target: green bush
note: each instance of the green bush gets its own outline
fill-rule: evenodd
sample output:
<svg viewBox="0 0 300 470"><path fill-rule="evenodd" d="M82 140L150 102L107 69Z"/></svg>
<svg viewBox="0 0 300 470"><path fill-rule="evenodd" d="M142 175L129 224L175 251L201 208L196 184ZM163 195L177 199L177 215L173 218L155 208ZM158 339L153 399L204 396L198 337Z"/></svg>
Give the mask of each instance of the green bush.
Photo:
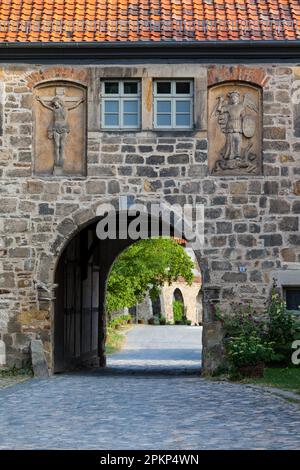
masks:
<svg viewBox="0 0 300 470"><path fill-rule="evenodd" d="M181 322L182 322L184 314L184 307L182 302L177 300L174 300L173 303L173 313L174 323Z"/></svg>
<svg viewBox="0 0 300 470"><path fill-rule="evenodd" d="M268 335L267 333L268 340L274 343L274 353L273 362L290 364L291 352L291 345L294 339L296 339L298 331L298 324L291 312L287 311L283 300L277 291L275 284L272 290L270 303L267 310L268 322Z"/></svg>
<svg viewBox="0 0 300 470"><path fill-rule="evenodd" d="M234 306L233 312L227 313L222 313L220 309L221 308L217 308L217 318L222 321L225 332L227 338L251 335L258 336L262 336L266 335L268 330L268 326L266 320L259 319L255 316L255 312L251 304L247 305L239 304Z"/></svg>
<svg viewBox="0 0 300 470"><path fill-rule="evenodd" d="M162 316L159 316L159 324L162 325L166 325L167 321L166 323L166 318Z"/></svg>
<svg viewBox="0 0 300 470"><path fill-rule="evenodd" d="M108 323L108 327L112 328L113 329L118 329L118 328L127 324L131 322L131 315L129 314L123 314L111 319Z"/></svg>
<svg viewBox="0 0 300 470"><path fill-rule="evenodd" d="M251 305L237 304L230 314L221 312L220 308L216 310L218 319L222 321L225 332L225 346L229 361L233 366L238 367L242 365L252 365L260 362L286 364L290 364L292 351L291 346L292 342L300 336L300 324L299 320L286 310L285 304L277 290L275 283L272 289L270 302L265 312L258 318L255 311Z"/></svg>
<svg viewBox="0 0 300 470"><path fill-rule="evenodd" d="M238 368L243 366L252 365L254 366L261 362L265 363L271 361L273 357L274 353L273 344L272 342L263 341L261 337L257 335L242 335L237 337L233 337L228 340L226 344L226 348L228 356L228 358L232 365Z"/></svg>

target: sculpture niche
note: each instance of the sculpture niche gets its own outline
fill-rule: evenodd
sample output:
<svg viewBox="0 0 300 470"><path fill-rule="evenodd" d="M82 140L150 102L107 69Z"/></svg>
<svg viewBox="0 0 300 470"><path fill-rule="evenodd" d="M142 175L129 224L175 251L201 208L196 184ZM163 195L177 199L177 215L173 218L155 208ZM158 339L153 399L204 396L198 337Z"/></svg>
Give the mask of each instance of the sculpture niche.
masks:
<svg viewBox="0 0 300 470"><path fill-rule="evenodd" d="M212 174L221 175L229 175L258 174L260 171L261 159L260 99L258 90L249 85L227 85L215 86L211 91L209 101L209 166Z"/></svg>
<svg viewBox="0 0 300 470"><path fill-rule="evenodd" d="M36 111L36 159L35 170L37 174L69 175L84 174L85 160L85 112L80 105L86 100L83 90L74 86L67 85L61 86L55 86L41 87L36 95L36 102L40 104ZM41 112L45 108L48 112ZM51 144L49 147L49 140Z"/></svg>

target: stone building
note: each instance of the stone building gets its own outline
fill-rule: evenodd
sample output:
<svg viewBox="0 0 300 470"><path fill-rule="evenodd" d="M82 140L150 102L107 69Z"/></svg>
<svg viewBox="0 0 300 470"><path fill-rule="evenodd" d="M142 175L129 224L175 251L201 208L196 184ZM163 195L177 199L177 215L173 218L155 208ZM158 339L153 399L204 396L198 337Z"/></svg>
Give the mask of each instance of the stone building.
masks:
<svg viewBox="0 0 300 470"><path fill-rule="evenodd" d="M145 323L152 322L156 316L157 321L161 317L165 318L167 323L174 324L173 301L178 300L182 303L184 316L191 322L191 325L197 325L202 324L203 318L202 292L201 289L201 273L193 249L187 246L184 240L180 240L180 244L183 245L186 252L190 257L194 264L193 272L194 278L190 286L183 277L179 277L178 280L170 284L166 283L162 286L159 296L155 299L151 299L149 295L146 295L142 302L138 303L135 307L129 309L134 322L138 322L140 320ZM128 309L124 309L124 312L117 312L117 314L128 313Z"/></svg>
<svg viewBox="0 0 300 470"><path fill-rule="evenodd" d="M192 325L197 325L202 324L203 318L202 291L201 293L201 273L193 250L189 246L184 246L187 253L191 258L194 263L194 267L193 271L194 277L192 284L188 285L184 279L179 278L177 282L173 282L172 284L163 286L160 297L161 312L168 322L174 323L173 304L173 300L178 300L182 303L185 317L190 321Z"/></svg>
<svg viewBox="0 0 300 470"><path fill-rule="evenodd" d="M38 337L42 339L51 371L60 371L76 365L104 363L105 318L103 311L106 278L113 260L131 240L98 240L95 233L99 204L110 203L119 208L138 202L166 201L171 204L205 204L205 246L195 253L202 271L204 308L204 370L211 371L221 363L223 354L221 328L215 317L215 304L229 308L233 301L252 302L260 312L268 298L273 277L277 277L289 303L291 292L298 298L300 282L300 116L299 1L285 0L279 4L265 0L260 10L254 2L224 2L184 0L155 2L139 7L134 0L125 3L110 0L75 2L76 7L69 8L66 1L11 0L1 6L0 59L0 190L0 232L0 339L5 342L7 364L21 366L29 357L30 339Z"/></svg>

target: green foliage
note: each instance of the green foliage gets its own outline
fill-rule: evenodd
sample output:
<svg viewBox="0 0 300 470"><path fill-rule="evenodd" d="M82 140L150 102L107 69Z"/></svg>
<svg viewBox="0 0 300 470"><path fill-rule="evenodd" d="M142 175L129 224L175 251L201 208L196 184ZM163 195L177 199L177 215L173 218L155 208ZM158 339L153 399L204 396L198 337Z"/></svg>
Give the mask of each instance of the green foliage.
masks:
<svg viewBox="0 0 300 470"><path fill-rule="evenodd" d="M106 354L111 354L121 349L125 340L124 334L118 330L123 328L131 322L131 314L124 314L116 317L109 321L107 325L106 334L106 341L105 348Z"/></svg>
<svg viewBox="0 0 300 470"><path fill-rule="evenodd" d="M291 350L291 345L294 339L296 339L297 329L297 325L292 313L286 310L284 302L276 289L274 285L271 294L271 299L267 310L268 316L268 339L274 343L274 350L275 354L272 362L290 362Z"/></svg>
<svg viewBox="0 0 300 470"><path fill-rule="evenodd" d="M26 365L24 366L26 367L21 368L17 368L15 364L12 368L1 369L0 372L0 377L5 377L24 376L33 376L33 372L32 368L30 364Z"/></svg>
<svg viewBox="0 0 300 470"><path fill-rule="evenodd" d="M184 278L189 285L193 280L193 262L185 251L184 248L172 239L161 238L138 241L125 250L114 263L109 277L107 286L106 305L108 313L127 307L129 308L135 305L144 298L148 291L153 299L157 297L163 284L166 282L170 284L175 281L180 277Z"/></svg>
<svg viewBox="0 0 300 470"><path fill-rule="evenodd" d="M291 366L285 367L267 367L264 372L264 377L253 380L251 380L255 383L274 387L278 387L283 389L295 391L296 393L300 394L300 367L289 365Z"/></svg>
<svg viewBox="0 0 300 470"><path fill-rule="evenodd" d="M183 321L184 311L184 307L182 302L178 300L174 300L173 303L173 313L174 323Z"/></svg>
<svg viewBox="0 0 300 470"><path fill-rule="evenodd" d="M108 327L116 329L121 326L123 326L131 322L131 315L129 314L122 314L124 315L120 315L112 319L108 322Z"/></svg>
<svg viewBox="0 0 300 470"><path fill-rule="evenodd" d="M251 335L258 336L264 336L267 334L268 328L267 322L261 319L258 320L255 316L255 312L251 304L247 305L239 304L234 306L234 311L229 313L222 313L220 309L221 308L217 308L217 318L222 321L226 335L226 337L234 337Z"/></svg>
<svg viewBox="0 0 300 470"><path fill-rule="evenodd" d="M286 311L285 305L274 284L271 294L271 298L269 304L265 313L258 318L252 306L240 304L234 307L232 312L228 313L222 313L220 309L217 310L217 318L222 321L225 332L225 345L229 361L234 367L239 367L243 365L254 365L260 362L273 363L290 363L292 354L291 343L297 338L300 333L300 326L298 322L290 312Z"/></svg>
<svg viewBox="0 0 300 470"><path fill-rule="evenodd" d="M238 367L249 365L256 365L260 362L270 362L274 354L273 346L273 342L263 341L261 337L257 335L243 335L241 336L233 337L228 340L227 345L227 352L229 360L233 366Z"/></svg>
<svg viewBox="0 0 300 470"><path fill-rule="evenodd" d="M125 337L123 333L113 328L108 327L107 330L106 337L105 350L106 354L111 354L121 349L125 340Z"/></svg>

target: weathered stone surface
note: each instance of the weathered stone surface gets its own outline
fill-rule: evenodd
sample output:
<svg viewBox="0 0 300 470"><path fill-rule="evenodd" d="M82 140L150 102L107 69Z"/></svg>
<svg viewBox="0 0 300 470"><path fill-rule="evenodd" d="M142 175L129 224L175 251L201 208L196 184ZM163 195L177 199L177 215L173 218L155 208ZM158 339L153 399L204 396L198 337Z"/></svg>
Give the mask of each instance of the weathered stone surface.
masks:
<svg viewBox="0 0 300 470"><path fill-rule="evenodd" d="M217 233L224 234L232 233L232 223L230 222L217 222Z"/></svg>
<svg viewBox="0 0 300 470"><path fill-rule="evenodd" d="M119 193L120 191L120 185L118 181L114 180L113 181L109 181L108 186L108 193L111 194Z"/></svg>
<svg viewBox="0 0 300 470"><path fill-rule="evenodd" d="M243 208L243 213L245 218L256 218L258 216L258 212L257 207L253 205L254 206L249 205L245 205Z"/></svg>
<svg viewBox="0 0 300 470"><path fill-rule="evenodd" d="M32 340L30 345L31 353L32 369L33 367L34 376L38 378L44 378L49 376L48 368L46 359L43 347L43 344L41 340Z"/></svg>
<svg viewBox="0 0 300 470"><path fill-rule="evenodd" d="M279 222L278 226L280 230L284 232L287 231L298 231L299 229L299 218L297 217L283 217Z"/></svg>
<svg viewBox="0 0 300 470"><path fill-rule="evenodd" d="M49 206L49 204L47 203L43 203L39 204L39 214L44 215L53 215L54 213L54 208Z"/></svg>
<svg viewBox="0 0 300 470"><path fill-rule="evenodd" d="M233 207L227 206L225 212L226 218L231 219L240 219L243 217L242 210L241 208L237 207Z"/></svg>
<svg viewBox="0 0 300 470"><path fill-rule="evenodd" d="M279 182L275 181L266 181L264 184L264 193L268 195L273 194L278 194L279 188Z"/></svg>
<svg viewBox="0 0 300 470"><path fill-rule="evenodd" d="M297 194L295 195L300 196L300 180L299 180L295 182L293 188L294 194Z"/></svg>
<svg viewBox="0 0 300 470"><path fill-rule="evenodd" d="M296 260L296 253L294 249L289 248L285 248L281 250L281 255L284 261L287 262L295 262Z"/></svg>
<svg viewBox="0 0 300 470"><path fill-rule="evenodd" d="M280 234L272 234L268 235L260 235L259 238L263 240L264 240L264 245L265 247L276 246L280 246L283 244L282 235Z"/></svg>
<svg viewBox="0 0 300 470"><path fill-rule="evenodd" d="M17 199L7 198L2 198L0 206L0 213L4 214L11 213L15 212L17 205Z"/></svg>
<svg viewBox="0 0 300 470"><path fill-rule="evenodd" d="M2 366L6 365L6 346L3 340L0 340L0 366Z"/></svg>
<svg viewBox="0 0 300 470"><path fill-rule="evenodd" d="M290 204L286 201L282 199L271 199L270 202L270 213L280 214L283 213L289 213L290 211Z"/></svg>
<svg viewBox="0 0 300 470"><path fill-rule="evenodd" d="M256 246L257 242L256 238L252 235L242 234L243 235L238 235L237 239L239 244L243 245L241 246L249 247Z"/></svg>
<svg viewBox="0 0 300 470"><path fill-rule="evenodd" d="M106 191L106 185L105 181L104 181L91 180L86 183L86 192L89 194L104 194Z"/></svg>
<svg viewBox="0 0 300 470"><path fill-rule="evenodd" d="M222 277L222 279L226 282L237 283L242 282L246 282L247 280L247 273L226 272Z"/></svg>

